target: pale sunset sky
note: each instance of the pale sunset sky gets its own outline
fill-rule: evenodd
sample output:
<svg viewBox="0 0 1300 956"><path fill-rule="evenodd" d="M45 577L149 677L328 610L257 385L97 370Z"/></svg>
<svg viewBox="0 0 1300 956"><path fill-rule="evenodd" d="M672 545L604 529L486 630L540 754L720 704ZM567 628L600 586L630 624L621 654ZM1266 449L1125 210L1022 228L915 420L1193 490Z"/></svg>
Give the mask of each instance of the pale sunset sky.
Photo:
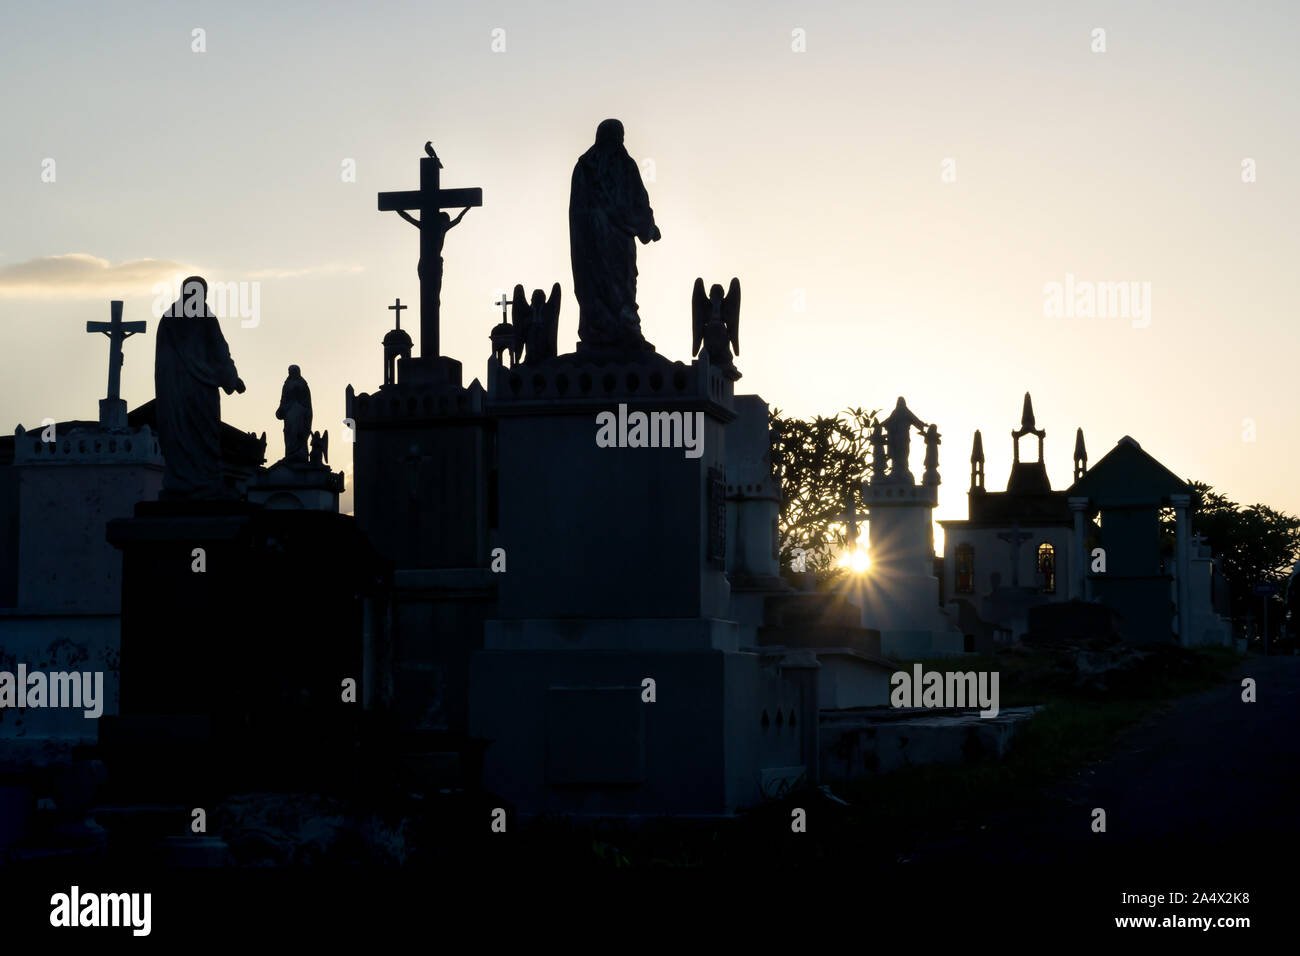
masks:
<svg viewBox="0 0 1300 956"><path fill-rule="evenodd" d="M424 141L432 140L444 164L443 186L481 186L485 202L446 237L442 350L464 363L465 380L484 378L499 289L563 286L560 351L577 341L566 222L570 172L604 117L623 120L628 150L643 166L662 242L638 247L639 301L646 337L671 359L689 361L691 283L742 281L740 390L798 416L892 406L898 395L943 434L939 518L964 517L972 430L983 429L989 490L1004 488L1024 391L1032 392L1053 487L1068 486L1075 427L1083 427L1093 463L1127 434L1180 476L1207 481L1236 500L1300 512L1300 402L1296 397L1300 240L1300 61L1295 3L664 2L5 4L0 14L0 204L0 428L95 416L106 378L106 339L84 332L121 297L127 320L148 320L150 331L127 342L121 389L132 408L152 398L154 283L197 271L213 282L260 282L259 324L222 323L247 393L221 398L225 421L268 436L268 460L284 453L275 410L287 365L299 364L312 389L316 428L331 430L331 465L351 473L351 449L343 440L344 388L376 389L394 297L417 304L417 230L376 206L376 192L416 188ZM1045 316L1045 284L1079 281L1150 283L1149 318ZM419 342L416 310L402 317Z"/></svg>

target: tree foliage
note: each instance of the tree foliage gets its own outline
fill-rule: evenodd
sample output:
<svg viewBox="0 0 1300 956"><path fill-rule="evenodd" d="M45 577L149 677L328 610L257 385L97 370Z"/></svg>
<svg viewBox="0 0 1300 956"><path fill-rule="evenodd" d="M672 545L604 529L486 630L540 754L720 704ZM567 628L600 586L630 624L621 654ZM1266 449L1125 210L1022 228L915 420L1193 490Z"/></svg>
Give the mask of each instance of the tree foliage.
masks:
<svg viewBox="0 0 1300 956"><path fill-rule="evenodd" d="M1273 583L1283 592L1293 566L1300 555L1300 518L1258 503L1244 508L1204 482L1190 481L1193 492L1190 520L1192 531L1204 537L1218 559L1225 579L1228 584L1232 614L1235 620L1248 613L1258 613L1252 589L1256 583Z"/></svg>
<svg viewBox="0 0 1300 956"><path fill-rule="evenodd" d="M861 515L860 484L871 476L871 454L870 435L879 413L852 407L832 417L819 416L806 420L783 417L779 408L770 411L771 459L782 493L779 521L780 561L783 573L794 574L798 565L796 549L801 549L805 569L815 573L819 584L825 584L841 572L834 566L846 544L847 526L841 518L852 501Z"/></svg>

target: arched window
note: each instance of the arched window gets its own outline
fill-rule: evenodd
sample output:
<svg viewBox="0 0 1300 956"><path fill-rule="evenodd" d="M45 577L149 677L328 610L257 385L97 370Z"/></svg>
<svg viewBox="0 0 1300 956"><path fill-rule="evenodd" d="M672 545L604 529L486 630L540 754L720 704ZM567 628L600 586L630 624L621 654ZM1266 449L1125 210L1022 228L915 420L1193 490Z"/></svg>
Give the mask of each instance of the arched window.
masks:
<svg viewBox="0 0 1300 956"><path fill-rule="evenodd" d="M974 547L966 542L957 546L955 553L956 562L955 567L956 578L955 589L957 593L969 594L974 592Z"/></svg>
<svg viewBox="0 0 1300 956"><path fill-rule="evenodd" d="M1055 593L1056 588L1054 547L1049 543L1044 542L1037 548L1037 569L1043 593Z"/></svg>

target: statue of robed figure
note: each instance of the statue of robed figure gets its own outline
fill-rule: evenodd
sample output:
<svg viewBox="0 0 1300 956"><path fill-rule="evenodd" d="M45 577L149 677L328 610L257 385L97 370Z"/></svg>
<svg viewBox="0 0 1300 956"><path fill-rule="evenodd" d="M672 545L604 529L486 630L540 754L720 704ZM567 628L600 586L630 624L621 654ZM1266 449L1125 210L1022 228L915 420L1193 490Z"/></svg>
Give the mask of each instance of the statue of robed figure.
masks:
<svg viewBox="0 0 1300 956"><path fill-rule="evenodd" d="M900 396L893 411L882 423L887 436L890 465L889 478L891 482L913 481L908 465L911 429L915 428L924 433L928 425L914 415L906 405L904 398Z"/></svg>
<svg viewBox="0 0 1300 956"><path fill-rule="evenodd" d="M644 244L661 239L638 167L623 145L624 130L620 120L608 119L599 124L594 145L579 158L572 175L569 214L571 254L575 294L579 307L579 337L584 347L605 350L654 350L642 335L636 301L636 239Z"/></svg>
<svg viewBox="0 0 1300 956"><path fill-rule="evenodd" d="M285 461L306 461L308 457L308 438L311 432L312 412L310 390L297 365L290 365L288 369L288 375L282 388L282 398L275 417L284 421Z"/></svg>
<svg viewBox="0 0 1300 956"><path fill-rule="evenodd" d="M224 389L227 394L245 392L216 317L207 304L207 282L199 276L185 278L179 298L161 315L156 340L155 373L156 419L159 441L165 461L162 496L169 498L222 498L232 496L222 484L220 395L218 389Z"/></svg>

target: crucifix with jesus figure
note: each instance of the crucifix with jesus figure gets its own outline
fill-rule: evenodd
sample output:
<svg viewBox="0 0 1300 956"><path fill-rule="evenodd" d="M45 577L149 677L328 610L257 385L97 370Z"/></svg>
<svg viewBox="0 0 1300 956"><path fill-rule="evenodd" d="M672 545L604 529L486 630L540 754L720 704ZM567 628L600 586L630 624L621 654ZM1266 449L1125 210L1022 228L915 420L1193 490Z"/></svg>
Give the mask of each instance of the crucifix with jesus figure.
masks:
<svg viewBox="0 0 1300 956"><path fill-rule="evenodd" d="M1010 547L1011 571L1012 578L1011 583L1012 588L1018 588L1020 579L1019 570L1019 557L1021 545L1034 536L1030 533L1021 531L1018 522L1013 522L1012 529L1008 532L1000 532L996 535L999 539L1008 543Z"/></svg>
<svg viewBox="0 0 1300 956"><path fill-rule="evenodd" d="M420 159L420 189L412 191L378 193L378 211L394 211L420 229L420 259L418 269L420 284L420 354L422 358L436 358L439 354L439 322L440 294L443 271L442 250L446 232L458 224L470 208L482 206L482 188L440 189L440 170L442 165L431 145L426 143L425 150L428 155ZM442 209L464 207L454 219ZM426 274L423 267L426 262L430 265L430 272ZM419 211L420 219L411 216L411 211Z"/></svg>
<svg viewBox="0 0 1300 956"><path fill-rule="evenodd" d="M125 339L134 334L146 332L146 321L122 322L123 300L110 300L110 322L86 321L86 333L103 333L109 338L110 344L107 398L100 401L100 424L106 427L126 427L126 403L120 397L120 372L124 359L122 345Z"/></svg>

